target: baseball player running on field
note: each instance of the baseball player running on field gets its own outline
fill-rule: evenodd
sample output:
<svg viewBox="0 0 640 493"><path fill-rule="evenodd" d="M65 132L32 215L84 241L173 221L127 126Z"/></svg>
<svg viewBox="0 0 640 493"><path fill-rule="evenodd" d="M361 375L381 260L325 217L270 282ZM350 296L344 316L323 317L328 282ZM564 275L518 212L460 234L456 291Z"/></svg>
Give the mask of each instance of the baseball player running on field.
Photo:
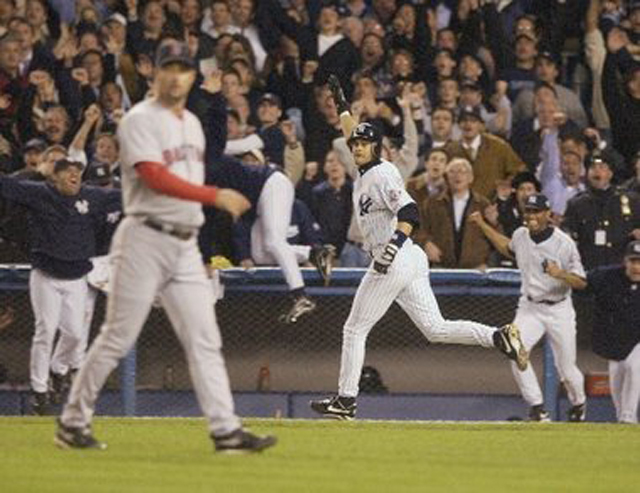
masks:
<svg viewBox="0 0 640 493"><path fill-rule="evenodd" d="M471 214L469 219L479 225L484 233L500 253L516 260L522 274L521 294L514 322L520 327L525 348L528 352L545 334L549 337L557 369L566 389L572 406L568 413L568 420L574 422L584 421L586 416L584 378L576 364L576 317L571 296L572 289L582 290L587 286L586 277L576 245L568 235L550 224L551 211L548 199L542 194L533 194L527 198L524 207L525 226L518 228L510 239L495 230L487 223L479 212ZM549 413L544 409L542 392L532 366L524 370L513 366L513 372L517 383L526 402L530 405L530 421L550 421Z"/></svg>
<svg viewBox="0 0 640 493"><path fill-rule="evenodd" d="M447 321L442 316L430 285L428 260L423 250L412 242L409 236L418 222L419 213L416 204L406 191L401 175L395 165L380 158L381 135L375 127L368 123L355 124L337 79L331 76L329 81L333 96L340 113L342 127L358 169L353 191L354 213L364 237L364 247L373 259L357 290L350 313L343 330L343 340L338 395L310 402L311 408L324 416L349 420L355 417L358 386L365 355L365 344L369 332L395 300L430 342L449 343L496 347L514 361L524 370L528 363L528 355L521 342L518 330L513 324L498 329L470 321Z"/></svg>
<svg viewBox="0 0 640 493"><path fill-rule="evenodd" d="M106 445L93 437L90 426L98 394L115 365L133 346L148 315L154 299L158 296L185 351L196 394L218 452L255 452L274 445L277 439L270 436L257 436L244 430L235 413L221 346L221 338L214 312L212 286L201 259L196 237L203 220L202 203L230 212L235 219L248 209L249 202L237 192L203 185L205 170L203 161L205 142L202 127L197 117L185 108L186 99L196 77L195 64L185 43L170 39L163 42L157 50L154 85L155 97L137 104L123 119L118 131L121 146L123 206L126 217L119 225L112 243L113 269L105 323L74 380L68 401L59 420L55 440L60 447L105 449Z"/></svg>

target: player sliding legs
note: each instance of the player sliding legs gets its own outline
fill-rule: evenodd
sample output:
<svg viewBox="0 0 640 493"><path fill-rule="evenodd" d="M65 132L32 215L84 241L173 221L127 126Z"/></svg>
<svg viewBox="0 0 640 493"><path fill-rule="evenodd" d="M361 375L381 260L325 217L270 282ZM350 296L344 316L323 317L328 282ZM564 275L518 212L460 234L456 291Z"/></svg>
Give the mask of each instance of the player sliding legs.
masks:
<svg viewBox="0 0 640 493"><path fill-rule="evenodd" d="M331 77L329 81L333 96L339 110L342 126L358 170L353 192L354 212L364 237L364 247L374 259L359 286L347 321L344 327L339 389L338 396L311 402L311 408L322 415L343 419L354 419L356 412L356 398L358 394L358 385L364 360L366 339L370 331L394 301L398 302L429 341L436 342L496 347L511 359L523 370L528 366L528 355L521 342L518 329L512 324L499 329L468 321L445 321L441 315L430 285L428 260L423 250L414 244L409 237L413 229L418 223L418 208L405 189L401 175L395 165L380 158L381 134L373 125L364 122L357 125L351 116L337 79Z"/></svg>

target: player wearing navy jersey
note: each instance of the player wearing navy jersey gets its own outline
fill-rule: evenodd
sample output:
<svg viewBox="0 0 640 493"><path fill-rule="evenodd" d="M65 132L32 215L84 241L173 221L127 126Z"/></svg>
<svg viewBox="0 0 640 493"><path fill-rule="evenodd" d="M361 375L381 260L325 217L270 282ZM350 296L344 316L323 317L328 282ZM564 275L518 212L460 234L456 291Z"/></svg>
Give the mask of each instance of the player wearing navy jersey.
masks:
<svg viewBox="0 0 640 493"><path fill-rule="evenodd" d="M1 178L1 192L4 198L28 208L32 269L30 276L30 294L35 320L35 331L32 344L30 365L32 398L32 412L36 414L47 414L49 404L48 383L52 349L55 335L59 328L66 343L56 357L61 361L69 361L85 339L84 326L85 303L88 290L86 276L92 266L90 260L95 254L95 225L109 211L121 208L119 191L97 189L80 185L83 166L79 163L63 159L55 163L51 181L46 183L31 182L5 176Z"/></svg>
<svg viewBox="0 0 640 493"><path fill-rule="evenodd" d="M237 245L237 250L240 255L241 265L246 268L253 266L253 261L249 256L249 251L242 246L251 244L251 257L258 262L267 258L275 260L282 270L290 290L292 304L280 319L286 323L295 323L302 317L315 309L316 303L306 295L305 286L298 263L301 254L313 263L327 283L330 279L334 250L320 245L310 250L305 249L303 254L298 247L287 243L287 233L290 223L295 193L291 181L274 166L248 166L233 158L220 157L213 165L207 181L218 186L237 190L245 195L252 204L251 210L242 217L242 222L237 226L246 236L250 234L251 240L246 238Z"/></svg>
<svg viewBox="0 0 640 493"><path fill-rule="evenodd" d="M588 290L595 295L595 313L592 340L593 352L608 360L609 378L612 399L615 407L617 420L621 423L638 423L638 409L640 401L640 241L634 240L627 245L624 255L624 264L596 269L588 273Z"/></svg>
<svg viewBox="0 0 640 493"><path fill-rule="evenodd" d="M442 316L430 285L428 260L423 250L412 242L410 236L418 221L418 207L405 189L403 180L395 165L380 158L381 134L373 125L366 123L355 125L337 80L330 77L330 85L340 113L342 127L358 169L353 192L354 213L364 237L364 247L373 259L357 290L350 313L343 330L342 354L338 394L326 399L311 401L311 409L325 416L341 419L354 419L356 412L356 400L359 390L358 386L365 355L365 344L369 332L395 300L430 342L497 347L523 369L527 367L528 355L521 343L518 330L513 324L499 329L468 321L447 321Z"/></svg>

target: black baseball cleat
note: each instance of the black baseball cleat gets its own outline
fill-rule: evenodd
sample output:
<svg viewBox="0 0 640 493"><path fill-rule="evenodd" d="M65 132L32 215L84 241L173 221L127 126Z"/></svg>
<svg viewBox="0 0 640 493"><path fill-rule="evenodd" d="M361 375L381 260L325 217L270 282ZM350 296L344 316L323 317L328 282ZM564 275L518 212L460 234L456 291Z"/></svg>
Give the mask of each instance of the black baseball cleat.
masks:
<svg viewBox="0 0 640 493"><path fill-rule="evenodd" d="M71 375L68 373L64 375L52 372L50 372L50 397L51 403L56 404L61 404L63 397L68 391L70 387L71 379L70 381Z"/></svg>
<svg viewBox="0 0 640 493"><path fill-rule="evenodd" d="M544 408L542 404L531 407L529 413L529 421L536 422L550 422L551 420L550 415Z"/></svg>
<svg viewBox="0 0 640 493"><path fill-rule="evenodd" d="M107 450L107 444L99 441L92 435L91 426L81 427L73 427L64 425L58 417L57 424L57 428L54 440L55 445L62 449L68 449L72 448L79 449L86 449Z"/></svg>
<svg viewBox="0 0 640 493"><path fill-rule="evenodd" d="M316 307L316 303L309 298L303 295L295 298L291 307L288 312L280 316L280 321L288 324L292 324L297 322L301 316L305 315L313 311Z"/></svg>
<svg viewBox="0 0 640 493"><path fill-rule="evenodd" d="M330 282L333 265L334 260L336 256L336 248L332 245L325 245L312 248L309 258L320 274L323 279L325 286L328 286Z"/></svg>
<svg viewBox="0 0 640 493"><path fill-rule="evenodd" d="M278 439L274 436L268 435L262 436L256 435L246 430L240 428L227 435L221 436L212 436L215 446L215 452L225 454L246 454L260 452L275 445Z"/></svg>
<svg viewBox="0 0 640 493"><path fill-rule="evenodd" d="M519 370L522 371L526 370L529 362L529 355L522 342L519 330L515 324L507 324L494 333L494 345L509 358L515 362Z"/></svg>
<svg viewBox="0 0 640 493"><path fill-rule="evenodd" d="M324 416L325 417L342 420L352 420L355 418L357 407L356 399L352 397L343 397L335 395L336 396L319 400L314 400L310 401L310 406L312 410Z"/></svg>
<svg viewBox="0 0 640 493"><path fill-rule="evenodd" d="M586 419L586 402L584 403L572 406L568 411L568 422L584 422Z"/></svg>
<svg viewBox="0 0 640 493"><path fill-rule="evenodd" d="M51 415L50 402L48 392L40 392L32 391L29 398L30 406L30 415L42 416Z"/></svg>

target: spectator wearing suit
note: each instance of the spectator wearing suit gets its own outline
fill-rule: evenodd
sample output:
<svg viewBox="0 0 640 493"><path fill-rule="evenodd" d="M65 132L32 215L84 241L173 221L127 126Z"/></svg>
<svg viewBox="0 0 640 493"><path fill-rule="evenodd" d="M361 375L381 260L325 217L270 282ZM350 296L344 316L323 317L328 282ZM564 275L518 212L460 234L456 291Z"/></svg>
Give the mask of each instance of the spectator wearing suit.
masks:
<svg viewBox="0 0 640 493"><path fill-rule="evenodd" d="M420 213L420 224L414 231L414 241L419 245L424 245L427 239L425 234L426 218L426 209L429 197L441 195L447 187L445 172L449 158L445 150L441 148L433 148L427 155L425 162L425 170L407 181L406 188L408 192L417 203Z"/></svg>
<svg viewBox="0 0 640 493"><path fill-rule="evenodd" d="M483 132L483 121L479 107L465 107L461 110L459 119L462 136L460 140L448 144L445 149L451 157L461 157L466 159L472 164L474 177L473 186L473 191L484 197L492 197L496 191L496 187L502 182L508 181L520 171L524 170L524 164L508 143L499 138L487 133Z"/></svg>
<svg viewBox="0 0 640 493"><path fill-rule="evenodd" d="M427 241L423 246L431 262L437 266L449 268L481 268L486 266L491 250L490 244L476 224L467 221L468 216L478 210L481 214L490 204L486 198L471 190L474 177L473 168L467 160L462 158L455 158L448 163L446 170L446 177L448 185L448 190L437 196L429 198L424 208L424 228Z"/></svg>
<svg viewBox="0 0 640 493"><path fill-rule="evenodd" d="M595 318L593 327L592 342L593 351L598 355L608 360L609 382L618 422L623 423L638 423L638 407L640 399L640 386L637 381L640 374L640 241L633 241L627 245L622 266L614 266L592 270L588 275L588 290L595 295Z"/></svg>
<svg viewBox="0 0 640 493"><path fill-rule="evenodd" d="M624 191L612 185L613 170L611 164L606 156L595 154L588 159L587 181L588 188L569 201L562 226L576 241L584 264L588 270L599 266L619 264L622 260L625 247L631 240L640 239L640 196L632 192Z"/></svg>

